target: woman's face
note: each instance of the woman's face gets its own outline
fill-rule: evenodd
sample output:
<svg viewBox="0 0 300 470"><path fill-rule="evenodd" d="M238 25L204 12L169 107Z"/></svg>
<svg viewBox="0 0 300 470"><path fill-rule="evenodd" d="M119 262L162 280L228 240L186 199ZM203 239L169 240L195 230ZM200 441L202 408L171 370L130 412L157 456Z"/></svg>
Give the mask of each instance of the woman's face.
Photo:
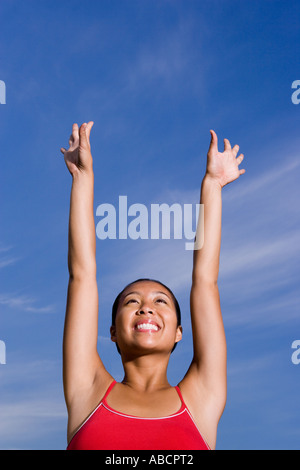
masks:
<svg viewBox="0 0 300 470"><path fill-rule="evenodd" d="M112 341L117 342L120 350L125 353L167 352L171 352L175 343L181 340L182 334L182 327L177 325L176 309L173 300L169 291L158 283L151 281L140 281L128 286L121 296L115 321L115 326L111 326L111 337Z"/></svg>

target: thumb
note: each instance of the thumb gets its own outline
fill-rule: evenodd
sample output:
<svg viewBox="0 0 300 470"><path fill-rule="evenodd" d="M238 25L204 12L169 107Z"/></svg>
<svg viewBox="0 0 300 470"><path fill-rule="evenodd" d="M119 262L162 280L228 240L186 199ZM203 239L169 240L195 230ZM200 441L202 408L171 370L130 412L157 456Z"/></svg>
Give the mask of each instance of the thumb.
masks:
<svg viewBox="0 0 300 470"><path fill-rule="evenodd" d="M208 152L214 152L212 153L218 152L218 139L216 133L212 130L210 130L211 138L210 144Z"/></svg>

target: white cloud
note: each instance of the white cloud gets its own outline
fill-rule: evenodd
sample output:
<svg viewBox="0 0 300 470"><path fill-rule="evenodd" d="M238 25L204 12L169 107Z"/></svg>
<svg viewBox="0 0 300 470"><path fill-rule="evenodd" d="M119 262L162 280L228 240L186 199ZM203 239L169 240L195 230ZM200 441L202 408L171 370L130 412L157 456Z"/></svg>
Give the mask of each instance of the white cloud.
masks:
<svg viewBox="0 0 300 470"><path fill-rule="evenodd" d="M0 413L1 417L0 424L0 448L4 450L16 447L21 448L25 448L29 445L34 450L38 445L39 440L48 436L52 438L56 434L64 430L65 434L67 429L66 420L67 419L66 410L63 402L59 403L56 398L40 398L34 397L25 400L9 402L2 402L0 405ZM66 445L66 438L61 443L61 449Z"/></svg>
<svg viewBox="0 0 300 470"><path fill-rule="evenodd" d="M8 252L13 248L12 246L8 246L2 245L2 247L0 243L0 269L10 265L13 264L15 264L20 258L12 256L8 256L7 253Z"/></svg>
<svg viewBox="0 0 300 470"><path fill-rule="evenodd" d="M35 305L38 301L38 299L32 296L25 294L21 295L17 293L5 293L1 292L0 295L0 305L4 305L10 308L15 308L30 312L43 313L47 313L55 311L57 307L55 305L51 305L43 306L39 307ZM0 257L0 269L16 263L21 259L13 256L9 257ZM0 253L6 253L12 249L12 246L8 246L0 245Z"/></svg>
<svg viewBox="0 0 300 470"><path fill-rule="evenodd" d="M14 257L8 258L7 257L5 258L0 259L0 269L10 265L15 264L18 260L18 258L12 258Z"/></svg>
<svg viewBox="0 0 300 470"><path fill-rule="evenodd" d="M256 174L251 177L247 178L247 174L245 175L243 183L239 185L238 189L231 185L232 191L226 191L223 197L224 201L227 203L234 200L238 204L243 202L251 197L250 202L254 196L255 200L259 199L263 202L264 200L265 192L270 190L274 193L274 197L282 196L284 200L288 193L278 193L281 186L285 186L287 182L286 178L293 176L294 172L298 170L299 172L300 160L296 155L295 157L291 156L283 161L281 167L271 167L268 171L261 174ZM243 163L243 167L247 167L247 162L246 159ZM287 187L289 194L291 188ZM295 191L298 188L294 187Z"/></svg>
<svg viewBox="0 0 300 470"><path fill-rule="evenodd" d="M299 264L300 252L299 243L300 235L298 203L300 199L298 177L300 161L292 158L284 161L280 167L270 168L268 172L245 181L244 187L240 185L225 193L224 200L223 247L221 251L219 284L221 288L222 298L229 312L226 316L226 321L231 325L249 324L256 326L292 321L297 317L299 310L299 297L297 287L299 280Z"/></svg>
<svg viewBox="0 0 300 470"><path fill-rule="evenodd" d="M235 248L231 248L223 252L222 259L221 274L224 279L237 275L244 272L247 279L250 271L255 271L256 276L261 277L261 273L265 276L274 278L275 277L279 280L285 282L288 275L294 265L295 257L300 254L298 244L300 237L300 230L289 233L285 233L272 239L267 238L245 241L241 241L241 245ZM278 277L284 272L285 277ZM277 271L274 271L276 267Z"/></svg>
<svg viewBox="0 0 300 470"><path fill-rule="evenodd" d="M38 360L24 361L24 358L12 353L8 364L2 366L1 373L0 434L0 445L1 449L20 448L27 448L29 445L31 449L38 447L41 439L46 439L58 435L62 436L61 448L65 447L66 441L67 413L62 390L61 369L61 362L45 360ZM22 390L21 395L18 390Z"/></svg>
<svg viewBox="0 0 300 470"><path fill-rule="evenodd" d="M37 302L36 298L25 295L20 295L16 293L12 294L0 294L0 304L7 306L10 308L15 308L26 311L40 313L47 313L55 311L56 308L55 305L51 305L39 307L32 305Z"/></svg>
<svg viewBox="0 0 300 470"><path fill-rule="evenodd" d="M157 79L169 89L177 83L179 78L182 78L182 74L190 70L194 52L189 46L191 39L191 33L193 26L191 19L181 19L178 25L173 29L169 31L165 31L163 35L159 35L157 42L153 41L148 44L144 44L140 49L136 59L129 65L127 73L128 87L134 90L144 88L145 85L152 84Z"/></svg>

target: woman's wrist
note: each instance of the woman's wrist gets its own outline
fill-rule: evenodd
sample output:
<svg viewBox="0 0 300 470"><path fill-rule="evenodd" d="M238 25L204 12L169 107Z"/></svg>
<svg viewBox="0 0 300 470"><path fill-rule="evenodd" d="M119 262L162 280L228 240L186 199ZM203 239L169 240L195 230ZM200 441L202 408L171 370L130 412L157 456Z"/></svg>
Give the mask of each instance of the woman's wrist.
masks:
<svg viewBox="0 0 300 470"><path fill-rule="evenodd" d="M211 187L216 187L216 188L221 190L222 189L222 185L218 179L212 176L208 173L205 173L205 174L203 178L202 184L207 184L213 186Z"/></svg>
<svg viewBox="0 0 300 470"><path fill-rule="evenodd" d="M81 184L81 183L85 184L89 184L93 183L94 179L94 174L92 166L90 168L82 170L78 169L72 174L72 180L76 185L76 183Z"/></svg>

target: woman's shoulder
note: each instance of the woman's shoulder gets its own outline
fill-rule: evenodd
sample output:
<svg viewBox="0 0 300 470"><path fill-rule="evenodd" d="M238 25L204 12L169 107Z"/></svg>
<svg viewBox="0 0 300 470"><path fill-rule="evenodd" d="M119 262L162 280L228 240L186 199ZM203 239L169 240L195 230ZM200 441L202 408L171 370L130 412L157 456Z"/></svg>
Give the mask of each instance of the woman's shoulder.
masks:
<svg viewBox="0 0 300 470"><path fill-rule="evenodd" d="M93 384L88 387L79 388L68 407L68 442L71 437L87 418L96 408L100 403L104 397L111 385L115 383L115 379L107 372L106 374L101 373L100 375L96 374Z"/></svg>
<svg viewBox="0 0 300 470"><path fill-rule="evenodd" d="M181 393L184 402L188 411L192 417L200 433L208 443L211 449L213 449L215 445L219 419L214 402L213 396L211 396L200 381L194 377L190 377L185 377L182 381L178 383L178 387Z"/></svg>

